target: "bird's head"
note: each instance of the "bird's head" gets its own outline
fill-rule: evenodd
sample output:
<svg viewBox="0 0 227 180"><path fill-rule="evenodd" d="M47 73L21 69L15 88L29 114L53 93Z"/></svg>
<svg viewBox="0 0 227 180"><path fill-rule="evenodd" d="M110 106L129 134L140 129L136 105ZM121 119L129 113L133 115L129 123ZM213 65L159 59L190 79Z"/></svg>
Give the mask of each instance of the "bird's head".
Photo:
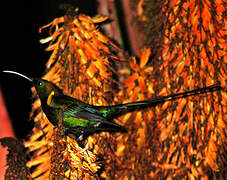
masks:
<svg viewBox="0 0 227 180"><path fill-rule="evenodd" d="M60 88L59 88L54 84L48 81L43 79L33 78L32 82L41 100L43 99L47 99L49 97L54 94L56 95L57 94L61 94L62 92Z"/></svg>
<svg viewBox="0 0 227 180"><path fill-rule="evenodd" d="M57 94L61 94L62 92L63 91L54 84L46 80L37 78L31 78L20 73L13 71L4 71L2 72L15 74L24 78L31 82L35 88L41 100L42 102L42 100L46 100L54 94L56 95Z"/></svg>

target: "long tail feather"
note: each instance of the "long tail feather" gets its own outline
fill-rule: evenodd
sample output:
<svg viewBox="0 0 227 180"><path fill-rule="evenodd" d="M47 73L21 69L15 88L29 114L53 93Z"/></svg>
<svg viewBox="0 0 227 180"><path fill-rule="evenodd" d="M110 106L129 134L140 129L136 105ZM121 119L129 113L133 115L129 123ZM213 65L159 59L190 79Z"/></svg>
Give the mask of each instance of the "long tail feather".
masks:
<svg viewBox="0 0 227 180"><path fill-rule="evenodd" d="M170 101L173 100L190 96L204 93L209 92L216 91L222 89L223 89L220 85L216 84L214 85L205 87L192 90L187 91L180 93L172 94L165 96L161 96L153 98L147 99L149 100L140 101L129 103L124 104L116 105L116 108L123 109L127 109L145 105L152 106L156 105L160 103L162 103L166 101Z"/></svg>

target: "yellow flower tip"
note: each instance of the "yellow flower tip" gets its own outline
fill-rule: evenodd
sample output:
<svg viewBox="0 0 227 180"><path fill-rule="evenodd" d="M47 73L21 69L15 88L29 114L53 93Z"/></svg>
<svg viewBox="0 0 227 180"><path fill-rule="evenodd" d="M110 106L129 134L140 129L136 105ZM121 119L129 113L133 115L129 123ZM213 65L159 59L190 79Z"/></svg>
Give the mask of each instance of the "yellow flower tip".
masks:
<svg viewBox="0 0 227 180"><path fill-rule="evenodd" d="M53 38L54 37L50 36L49 37L42 39L41 38L39 42L42 44L44 44L51 41Z"/></svg>
<svg viewBox="0 0 227 180"><path fill-rule="evenodd" d="M98 15L94 17L92 17L93 24L94 23L98 23L106 21L108 18L108 16Z"/></svg>

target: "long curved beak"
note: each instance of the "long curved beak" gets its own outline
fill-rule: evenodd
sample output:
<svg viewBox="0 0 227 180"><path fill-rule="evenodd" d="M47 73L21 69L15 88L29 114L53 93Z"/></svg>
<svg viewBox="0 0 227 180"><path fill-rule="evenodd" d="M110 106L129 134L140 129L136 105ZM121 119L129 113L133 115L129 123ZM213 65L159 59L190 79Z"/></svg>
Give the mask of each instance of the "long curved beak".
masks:
<svg viewBox="0 0 227 180"><path fill-rule="evenodd" d="M20 73L13 71L5 70L2 72L7 73L15 74L24 78L30 81L31 82L33 82L32 78L30 78Z"/></svg>

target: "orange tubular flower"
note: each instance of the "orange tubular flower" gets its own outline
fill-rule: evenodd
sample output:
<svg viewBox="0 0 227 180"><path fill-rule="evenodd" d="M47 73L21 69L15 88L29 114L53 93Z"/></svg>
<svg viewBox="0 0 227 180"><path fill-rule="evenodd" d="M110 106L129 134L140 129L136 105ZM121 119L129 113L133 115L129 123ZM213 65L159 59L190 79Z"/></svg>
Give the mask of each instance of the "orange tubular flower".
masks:
<svg viewBox="0 0 227 180"><path fill-rule="evenodd" d="M109 136L106 140L114 153L108 153L109 149L103 148L107 164L103 177L113 179L225 179L226 163L226 144L227 124L225 119L227 96L225 90L215 92L199 95L164 103L153 108L144 109L137 112L132 112L120 117L120 121L127 127L128 131L126 134L114 135L115 138ZM225 35L224 10L224 3L219 1L188 1L175 0L171 1L160 1L161 13L158 17L162 18L163 22L155 22L163 24L156 27L162 27L162 39L155 39L158 45L162 44L162 48L157 51L156 59L152 59L153 62L149 64L148 58L149 50L143 50L139 64L134 61L130 63L130 70L131 75L124 80L125 89L119 92L119 100L126 102L141 100L157 95L165 95L206 86L220 82L222 87L226 87L226 57L224 35ZM152 6L152 2L145 0L138 3L138 12L144 22L150 20L146 16L148 12L144 13L140 8ZM152 44L151 48L154 53L153 48L157 44ZM154 25L155 32L158 31Z"/></svg>
<svg viewBox="0 0 227 180"><path fill-rule="evenodd" d="M113 102L124 103L141 100L160 95L165 95L206 86L220 82L222 87L226 87L226 76L225 69L226 65L224 16L225 10L223 2L216 0L212 1L208 0L193 1L174 0L170 1L155 1L155 7L161 8L158 17L163 18L156 27L152 25L158 35L159 39L154 36L146 41L156 43L142 50L139 64L134 57L129 63L129 67L119 70L119 74L124 71L129 73L128 77L120 82L121 84L119 92L115 91L116 84L113 75L114 69L109 59L120 59L111 53L110 47L118 49L108 38L98 31L95 23L102 22L106 17L97 17L93 18L80 14L67 15L54 20L49 24L41 28L40 32L45 28L50 27L50 37L40 40L41 43L51 42L46 51L52 51L52 55L47 63L47 72L44 78L55 83L61 87L65 93L89 103L99 105L106 105ZM101 165L97 158L96 154L102 154L105 169L100 176L107 179L219 179L224 179L224 173L226 166L227 123L225 119L226 111L227 93L223 90L213 92L170 101L153 107L142 109L122 115L118 119L127 129L128 133L100 133L88 138L86 146L83 150L73 138L61 136L61 126L55 130L42 113L38 113L34 118L37 124L29 141L24 143L35 156L27 163L28 167L37 166L32 175L33 178L45 179L49 178L76 179L92 179L101 178L96 174ZM148 13L142 8L148 5L148 0L140 0L137 8L139 15L144 23L149 21ZM36 100L33 107L33 112L40 107L40 102ZM154 59L148 58L154 53ZM155 20L157 16L150 16Z"/></svg>
<svg viewBox="0 0 227 180"><path fill-rule="evenodd" d="M152 108L131 112L119 117L119 121L124 124L128 131L127 133L119 134L113 134L112 137L108 137L105 139L100 139L98 142L99 147L100 147L105 155L106 168L102 175L103 178L116 179L137 179L140 177L144 177L149 178L149 174L143 174L143 172L150 172L151 166L152 153L150 145L150 137L157 137L157 135L151 131L154 127L154 114ZM132 74L123 81L124 87L118 94L118 99L123 103L131 102L136 101L143 100L148 98L154 96L154 88L153 86L155 79L152 75L153 73L153 67L149 65L149 61L151 50L144 48L141 53L139 64L136 63L136 59L133 57L129 67ZM101 143L110 145L108 148L101 146ZM113 153L109 152L111 147L112 152ZM149 165L144 165L149 162Z"/></svg>
<svg viewBox="0 0 227 180"><path fill-rule="evenodd" d="M107 104L112 101L111 98L113 96L105 97L102 95L109 92L114 93L113 88L114 85L112 75L113 75L111 65L109 58L119 59L111 53L109 47L118 48L108 38L98 31L95 24L104 21L107 17L98 16L93 18L81 14L75 15L73 14L55 19L50 23L40 28L39 33L45 28L50 27L50 37L40 40L41 43L45 43L50 42L49 46L45 49L52 52L50 58L46 65L47 71L43 78L53 82L61 87L65 93L87 102L95 104ZM96 173L100 167L95 154L87 149L88 147L84 149L80 148L75 140L69 137L59 138L61 128L59 127L56 131L41 111L33 118L38 125L33 130L33 134L28 142L25 142L25 146L29 148L30 151L34 152L34 156L27 164L28 167L37 166L32 175L33 178L44 179L50 178L77 179L96 179ZM33 106L33 111L37 110L40 106L40 101L36 100ZM89 142L93 141L92 138Z"/></svg>
<svg viewBox="0 0 227 180"><path fill-rule="evenodd" d="M224 5L218 1L184 1L178 0L176 1L166 1L163 7L163 11L167 17L167 21L165 29L164 46L162 52L163 63L159 69L163 74L165 86L172 87L178 91L199 87L206 86L220 82L223 88L226 86L226 75L222 73L225 67L225 52L224 33L225 35L223 14L225 10ZM225 153L226 145L226 132L227 125L224 116L226 113L226 92L221 91L207 94L203 96L197 96L183 100L177 100L173 108L173 103L169 102L160 107L160 111L164 112L168 110L172 112L168 116L160 118L159 124L162 129L160 141L163 145L162 150L158 153L158 157L166 150L167 157L161 160L159 164L171 164L176 166L179 171L166 169L167 177L171 178L184 176L193 179L201 178L205 179L209 179L209 172L213 172L213 176L221 174L224 168L225 161L223 157ZM163 90L166 95L171 91Z"/></svg>

